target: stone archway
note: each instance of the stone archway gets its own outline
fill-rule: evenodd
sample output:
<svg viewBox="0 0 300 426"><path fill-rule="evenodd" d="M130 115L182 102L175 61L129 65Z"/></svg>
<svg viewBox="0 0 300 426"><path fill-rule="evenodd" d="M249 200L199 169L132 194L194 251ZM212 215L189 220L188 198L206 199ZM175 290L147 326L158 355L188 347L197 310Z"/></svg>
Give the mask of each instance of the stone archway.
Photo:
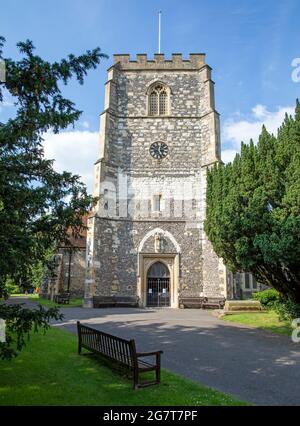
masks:
<svg viewBox="0 0 300 426"><path fill-rule="evenodd" d="M147 273L147 283L146 294L147 292L146 303L147 307L170 307L170 272L168 266L164 262L160 261L156 261L148 268Z"/></svg>
<svg viewBox="0 0 300 426"><path fill-rule="evenodd" d="M146 233L140 242L137 255L138 256L137 279L137 294L140 300L140 306L144 307L147 306L148 290L149 292L148 283L148 269L154 264L158 262L164 264L169 272L169 286L161 287L161 290L169 288L169 298L168 305L164 305L174 308L178 308L179 270L179 261L181 249L171 232L158 228L154 228ZM153 285L158 286L158 282ZM156 279L161 277L152 277ZM155 289L152 286L152 291Z"/></svg>
<svg viewBox="0 0 300 426"><path fill-rule="evenodd" d="M139 258L139 271L138 284L137 288L140 301L140 305L143 307L147 307L148 285L148 271L152 265L158 262L164 264L168 268L169 272L169 302L167 306L174 308L178 308L178 298L179 276L179 254L148 254L140 253Z"/></svg>

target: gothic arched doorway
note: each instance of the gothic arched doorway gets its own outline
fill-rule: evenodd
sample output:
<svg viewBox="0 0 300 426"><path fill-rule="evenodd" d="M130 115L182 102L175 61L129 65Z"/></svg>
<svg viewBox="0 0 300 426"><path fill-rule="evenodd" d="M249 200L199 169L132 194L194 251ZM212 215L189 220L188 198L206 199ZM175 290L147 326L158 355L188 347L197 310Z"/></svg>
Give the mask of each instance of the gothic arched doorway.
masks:
<svg viewBox="0 0 300 426"><path fill-rule="evenodd" d="M151 265L147 273L147 306L161 306L165 307L170 306L170 273L168 267L164 263L157 261Z"/></svg>

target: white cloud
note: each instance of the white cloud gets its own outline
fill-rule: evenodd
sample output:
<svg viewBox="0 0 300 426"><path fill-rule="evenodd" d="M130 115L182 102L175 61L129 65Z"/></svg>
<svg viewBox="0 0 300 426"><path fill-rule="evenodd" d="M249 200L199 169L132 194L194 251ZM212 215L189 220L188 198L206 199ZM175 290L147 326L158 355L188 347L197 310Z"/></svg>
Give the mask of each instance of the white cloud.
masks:
<svg viewBox="0 0 300 426"><path fill-rule="evenodd" d="M222 150L222 161L225 163L232 162L236 155L238 151L233 149L226 149Z"/></svg>
<svg viewBox="0 0 300 426"><path fill-rule="evenodd" d="M259 104L256 105L256 106L252 108L252 110L254 117L258 119L262 119L268 115L268 112L266 106Z"/></svg>
<svg viewBox="0 0 300 426"><path fill-rule="evenodd" d="M81 127L87 129L89 129L90 125L88 121L84 121L80 123Z"/></svg>
<svg viewBox="0 0 300 426"><path fill-rule="evenodd" d="M58 134L48 133L44 135L44 142L43 142L46 158L55 160L54 167L58 172L67 171L81 176L81 180L86 184L90 193L92 192L93 174L93 165L97 159L98 153L98 132L82 131L67 131Z"/></svg>
<svg viewBox="0 0 300 426"><path fill-rule="evenodd" d="M269 133L277 134L277 130L281 125L284 119L286 113L293 116L295 108L290 106L282 107L278 107L276 111L269 111L265 105L258 104L252 108L249 120L248 119L232 118L224 122L222 139L224 146L227 146L222 152L222 158L225 163L232 160L234 157L235 153L240 152L240 147L241 141L248 143L252 139L257 142L263 125L265 125Z"/></svg>

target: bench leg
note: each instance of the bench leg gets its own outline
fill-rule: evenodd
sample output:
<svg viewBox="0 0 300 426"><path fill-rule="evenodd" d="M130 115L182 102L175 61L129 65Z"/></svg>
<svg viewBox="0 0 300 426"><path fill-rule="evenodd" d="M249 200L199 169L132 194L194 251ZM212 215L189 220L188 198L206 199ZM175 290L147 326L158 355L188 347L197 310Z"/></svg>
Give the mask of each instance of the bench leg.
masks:
<svg viewBox="0 0 300 426"><path fill-rule="evenodd" d="M160 367L157 367L156 372L156 381L159 385L160 383Z"/></svg>
<svg viewBox="0 0 300 426"><path fill-rule="evenodd" d="M133 388L134 390L138 389L139 385L139 375L138 368L136 367L134 367L133 374Z"/></svg>
<svg viewBox="0 0 300 426"><path fill-rule="evenodd" d="M77 321L77 325L78 341L78 353L80 356L82 348L81 343L81 330L79 321Z"/></svg>
<svg viewBox="0 0 300 426"><path fill-rule="evenodd" d="M160 374L161 364L161 354L159 353L157 354L156 355L156 382L159 384L161 380Z"/></svg>

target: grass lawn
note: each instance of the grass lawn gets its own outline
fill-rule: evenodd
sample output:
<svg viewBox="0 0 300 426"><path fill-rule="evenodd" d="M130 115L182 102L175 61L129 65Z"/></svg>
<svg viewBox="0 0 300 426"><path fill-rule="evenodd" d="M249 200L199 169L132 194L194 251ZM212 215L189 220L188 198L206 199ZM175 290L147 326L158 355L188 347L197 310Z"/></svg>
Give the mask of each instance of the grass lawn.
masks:
<svg viewBox="0 0 300 426"><path fill-rule="evenodd" d="M222 318L226 321L239 323L248 325L256 328L260 328L274 333L287 335L291 336L292 328L289 322L282 322L278 320L277 314L273 311L268 311L263 313L238 313L234 314L226 315Z"/></svg>
<svg viewBox="0 0 300 426"><path fill-rule="evenodd" d="M0 405L158 405L247 405L246 403L239 401L228 395L197 384L165 370L162 371L162 384L134 391L130 380L114 372L96 359L88 356L77 355L77 337L57 328L52 328L44 335L40 333L32 335L28 344L18 357L10 361L0 361Z"/></svg>
<svg viewBox="0 0 300 426"><path fill-rule="evenodd" d="M71 298L69 304L58 304L50 300L44 298L40 298L38 294L27 294L29 295L23 294L12 294L8 297L23 297L29 299L27 300L32 300L46 307L81 307L83 302L83 298Z"/></svg>
<svg viewBox="0 0 300 426"><path fill-rule="evenodd" d="M30 297L34 298L38 298L38 295L36 294L30 294L20 293L16 293L14 294L10 294L9 297L24 297L28 298Z"/></svg>
<svg viewBox="0 0 300 426"><path fill-rule="evenodd" d="M58 304L50 300L42 298L37 295L33 295L29 297L29 300L33 300L42 305L46 307L71 307L82 307L83 299L81 298L71 298L69 304Z"/></svg>
<svg viewBox="0 0 300 426"><path fill-rule="evenodd" d="M37 294L33 294L31 295L22 293L18 294L17 293L15 294L9 294L9 298L14 298L19 297L26 298L30 299L28 298L35 298L35 299L39 297ZM5 300L4 298L0 298L0 301L4 301Z"/></svg>

